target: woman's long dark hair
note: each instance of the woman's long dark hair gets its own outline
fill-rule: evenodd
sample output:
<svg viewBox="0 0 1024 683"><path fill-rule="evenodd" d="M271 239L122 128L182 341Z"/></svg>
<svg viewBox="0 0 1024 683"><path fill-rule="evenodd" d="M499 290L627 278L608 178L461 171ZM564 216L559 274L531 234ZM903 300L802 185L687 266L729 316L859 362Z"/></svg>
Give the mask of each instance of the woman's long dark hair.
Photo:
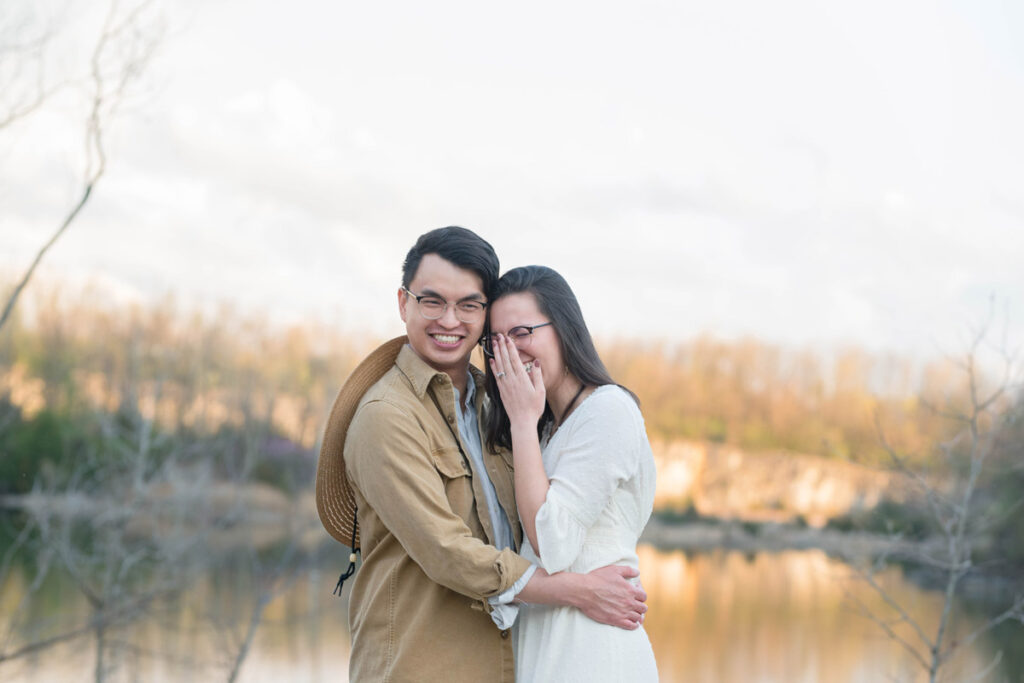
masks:
<svg viewBox="0 0 1024 683"><path fill-rule="evenodd" d="M615 383L598 355L578 302L566 280L551 268L535 265L514 268L500 277L488 307L505 295L528 292L534 296L541 312L552 322L559 341L563 361L569 372L585 385L600 386ZM490 363L485 363L486 389L491 401L491 409L487 418L486 440L490 450L499 446L511 449L510 420L501 402L496 380L490 368ZM554 416L548 403L538 424L539 435L554 421ZM636 394L623 387L637 402Z"/></svg>

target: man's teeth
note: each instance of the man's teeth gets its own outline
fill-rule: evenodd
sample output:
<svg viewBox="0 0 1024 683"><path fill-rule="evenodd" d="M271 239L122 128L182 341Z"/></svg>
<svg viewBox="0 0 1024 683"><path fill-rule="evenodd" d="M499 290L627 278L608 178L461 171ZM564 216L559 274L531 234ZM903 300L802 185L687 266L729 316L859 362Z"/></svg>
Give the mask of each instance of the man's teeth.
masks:
<svg viewBox="0 0 1024 683"><path fill-rule="evenodd" d="M453 344L459 342L459 337L454 335L444 335L436 334L432 336L440 342L446 344Z"/></svg>

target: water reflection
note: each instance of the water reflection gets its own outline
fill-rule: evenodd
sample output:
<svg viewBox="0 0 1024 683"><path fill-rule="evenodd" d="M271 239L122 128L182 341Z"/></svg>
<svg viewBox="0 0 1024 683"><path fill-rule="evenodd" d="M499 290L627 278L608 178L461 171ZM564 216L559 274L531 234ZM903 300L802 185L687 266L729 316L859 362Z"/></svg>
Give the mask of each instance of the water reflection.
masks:
<svg viewBox="0 0 1024 683"><path fill-rule="evenodd" d="M746 554L729 551L689 553L641 547L641 568L651 607L646 624L664 682L860 682L925 680L922 670L901 648L857 612L857 599L876 611L885 605L843 564L815 551ZM108 680L178 681L183 680L226 680L266 587L265 578L240 565L207 572L179 599L152 605L145 619L113 633L117 661ZM258 619L258 629L239 675L240 681L346 681L349 644L346 620L347 600L329 595L343 558L334 551L280 581ZM90 637L46 650L34 659L0 665L0 679L25 682L91 679L95 658ZM67 582L53 581L18 621L23 624L78 623L89 607ZM880 578L916 618L934 624L941 608L941 595L911 585L896 568ZM984 667L994 654L990 640L960 655L950 677L960 681ZM4 627L26 587L24 576L15 572L0 590L1 623ZM1015 682L1023 673L1003 666L986 680ZM1003 648L1024 645L1023 629L1002 638ZM956 625L963 632L977 620L961 612Z"/></svg>
<svg viewBox="0 0 1024 683"><path fill-rule="evenodd" d="M927 680L923 670L895 640L886 637L880 628L859 613L860 604L887 619L894 616L878 595L846 565L816 551L745 554L740 552L720 551L689 554L679 551L659 551L648 546L641 549L641 567L649 594L650 614L646 623L658 660L663 681L712 682L728 681L843 682L908 681ZM899 569L891 569L878 577L882 586L906 606L911 616L925 624L937 624L941 609L941 595L921 589L903 579ZM966 651L951 664L951 680L965 680L967 672L981 671L994 656L986 642ZM964 633L977 624L961 614L957 626ZM1018 680L1005 671L989 680ZM894 626L901 637L909 637L909 626Z"/></svg>

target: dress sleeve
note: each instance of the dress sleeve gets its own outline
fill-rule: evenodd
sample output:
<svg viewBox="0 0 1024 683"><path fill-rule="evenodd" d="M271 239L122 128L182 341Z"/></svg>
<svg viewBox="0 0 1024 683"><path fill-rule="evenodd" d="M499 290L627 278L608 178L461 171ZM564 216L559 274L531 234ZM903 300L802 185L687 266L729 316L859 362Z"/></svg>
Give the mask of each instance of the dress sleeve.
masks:
<svg viewBox="0 0 1024 683"><path fill-rule="evenodd" d="M550 485L544 502L538 510L535 522L540 564L549 574L566 570L578 557L588 531L608 504L612 495L621 484L633 477L638 467L640 439L644 438L643 423L639 410L628 395L616 388L590 397L586 404L587 409L562 441L564 445L554 457L555 465L548 474Z"/></svg>
<svg viewBox="0 0 1024 683"><path fill-rule="evenodd" d="M346 438L345 451L346 468L351 481L387 528L431 580L461 594L482 601L489 612L490 605L485 598L499 594L511 587L531 565L528 561L508 549L499 550L475 537L462 518L452 510L441 478L420 425L400 408L385 401L373 401L362 406L354 417Z"/></svg>

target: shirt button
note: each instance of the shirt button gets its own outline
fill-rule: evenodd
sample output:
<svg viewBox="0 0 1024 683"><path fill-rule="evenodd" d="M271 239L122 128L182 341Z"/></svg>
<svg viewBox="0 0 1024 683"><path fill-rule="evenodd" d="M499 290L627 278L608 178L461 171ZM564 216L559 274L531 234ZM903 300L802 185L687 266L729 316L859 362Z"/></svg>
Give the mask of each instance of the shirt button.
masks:
<svg viewBox="0 0 1024 683"><path fill-rule="evenodd" d="M447 419L449 423L453 423L455 422L455 418L453 415L449 414L447 417Z"/></svg>
<svg viewBox="0 0 1024 683"><path fill-rule="evenodd" d="M501 638L506 640L509 636L509 630L506 629L501 631Z"/></svg>

